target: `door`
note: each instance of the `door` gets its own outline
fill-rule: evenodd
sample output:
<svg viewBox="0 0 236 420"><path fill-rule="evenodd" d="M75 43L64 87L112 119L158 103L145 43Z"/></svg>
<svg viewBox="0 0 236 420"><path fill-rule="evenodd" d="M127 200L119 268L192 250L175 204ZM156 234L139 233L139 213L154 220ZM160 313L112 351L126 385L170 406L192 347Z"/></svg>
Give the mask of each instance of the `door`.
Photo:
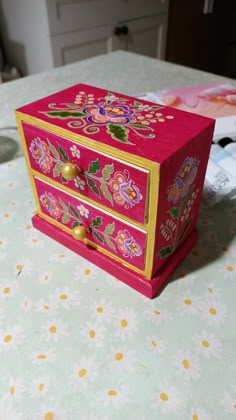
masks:
<svg viewBox="0 0 236 420"><path fill-rule="evenodd" d="M234 0L170 0L169 7L169 15L167 39L166 60L191 67L218 74L226 74L226 62L232 29L235 25L233 14L235 19L236 3Z"/></svg>

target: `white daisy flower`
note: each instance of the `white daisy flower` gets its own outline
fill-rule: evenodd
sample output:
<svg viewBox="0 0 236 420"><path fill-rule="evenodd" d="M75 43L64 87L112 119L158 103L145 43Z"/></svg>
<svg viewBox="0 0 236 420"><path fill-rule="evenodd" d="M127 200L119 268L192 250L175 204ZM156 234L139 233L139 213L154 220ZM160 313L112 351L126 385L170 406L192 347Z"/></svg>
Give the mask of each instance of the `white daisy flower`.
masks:
<svg viewBox="0 0 236 420"><path fill-rule="evenodd" d="M235 281L236 277L236 262L235 264L236 259L227 259L227 262L225 259L222 263L220 267L217 271L222 274L222 277L227 280L230 280Z"/></svg>
<svg viewBox="0 0 236 420"><path fill-rule="evenodd" d="M52 404L48 403L46 404L42 404L42 406L40 408L40 412L39 412L33 416L32 420L67 420L65 411L57 405L53 403Z"/></svg>
<svg viewBox="0 0 236 420"><path fill-rule="evenodd" d="M122 340L126 340L128 338L132 338L138 328L137 325L137 318L135 313L133 309L131 308L126 308L118 311L114 317L114 335Z"/></svg>
<svg viewBox="0 0 236 420"><path fill-rule="evenodd" d="M180 295L175 298L176 306L176 307L178 311L181 315L196 315L199 313L200 305L200 299L198 296L194 295L194 293L188 289L187 289Z"/></svg>
<svg viewBox="0 0 236 420"><path fill-rule="evenodd" d="M152 336L148 336L145 341L148 348L155 353L160 353L160 354L164 352L166 348L166 347L163 341L159 338L154 335L150 335Z"/></svg>
<svg viewBox="0 0 236 420"><path fill-rule="evenodd" d="M18 291L19 287L18 283L14 280L10 280L4 279L5 280L1 280L0 289L0 302L4 300L7 300L15 297Z"/></svg>
<svg viewBox="0 0 236 420"><path fill-rule="evenodd" d="M182 376L187 380L193 380L193 381L197 380L200 376L200 367L197 355L191 354L187 351L183 351L174 356L173 361L173 365L177 368L176 371L177 375Z"/></svg>
<svg viewBox="0 0 236 420"><path fill-rule="evenodd" d="M89 383L94 382L95 378L97 377L98 371L98 367L97 362L94 356L90 357L88 357L82 356L79 361L79 362L74 365L72 369L72 373L71 378L72 383L79 387L81 386L85 388L86 388Z"/></svg>
<svg viewBox="0 0 236 420"><path fill-rule="evenodd" d="M32 263L29 259L22 257L23 258L18 258L14 264L14 272L17 276L21 275L26 275L30 273L31 273L32 269Z"/></svg>
<svg viewBox="0 0 236 420"><path fill-rule="evenodd" d="M220 296L221 290L220 288L216 287L213 283L209 283L207 286L206 284L207 288L207 295L212 296L210 297L218 298Z"/></svg>
<svg viewBox="0 0 236 420"><path fill-rule="evenodd" d="M38 378L33 380L30 386L28 391L30 395L31 398L40 398L46 395L48 391L49 385L49 378L47 377L38 377Z"/></svg>
<svg viewBox="0 0 236 420"><path fill-rule="evenodd" d="M25 235L23 236L31 234L32 230L34 229L31 223L29 223L27 224L21 225L16 229L20 231Z"/></svg>
<svg viewBox="0 0 236 420"><path fill-rule="evenodd" d="M152 302L148 302L147 308L144 312L144 314L148 320L152 321L156 323L161 323L161 324L169 322L171 319L172 321L172 315L165 309L163 309L157 306L157 304Z"/></svg>
<svg viewBox="0 0 236 420"><path fill-rule="evenodd" d="M100 347L103 345L104 341L105 330L104 326L97 324L99 323L87 322L85 326L82 329L81 333L83 342L89 345L89 347Z"/></svg>
<svg viewBox="0 0 236 420"><path fill-rule="evenodd" d="M7 223L12 223L12 221L16 218L17 214L12 207L7 209L1 209L0 212L0 223L6 224Z"/></svg>
<svg viewBox="0 0 236 420"><path fill-rule="evenodd" d="M103 98L107 101L113 102L119 99L119 98L114 95L115 94L111 94L106 96Z"/></svg>
<svg viewBox="0 0 236 420"><path fill-rule="evenodd" d="M131 393L128 385L119 385L110 388L106 388L102 390L97 392L96 399L97 403L102 403L104 407L111 406L117 409L122 408L125 404L129 402L130 400Z"/></svg>
<svg viewBox="0 0 236 420"><path fill-rule="evenodd" d="M47 363L54 362L52 361L56 360L56 355L52 350L48 349L45 351L41 351L35 352L29 355L29 359L31 360L32 364L41 365Z"/></svg>
<svg viewBox="0 0 236 420"><path fill-rule="evenodd" d="M42 300L44 299L41 299L35 303L35 310L38 312L40 312L50 316L53 316L58 312L59 306L57 301L52 301L48 299Z"/></svg>
<svg viewBox="0 0 236 420"><path fill-rule="evenodd" d="M74 179L74 183L76 187L82 190L85 190L85 181L83 180L78 176Z"/></svg>
<svg viewBox="0 0 236 420"><path fill-rule="evenodd" d="M171 385L170 386L166 380L157 385L157 390L152 396L151 401L152 401L151 405L152 407L160 409L163 415L164 414L175 413L176 415L181 405L181 401L179 397L179 393L176 388Z"/></svg>
<svg viewBox="0 0 236 420"><path fill-rule="evenodd" d="M42 326L43 336L44 337L46 341L52 340L56 342L57 341L62 338L66 337L68 334L68 328L67 324L66 324L60 320L54 319L54 320L45 322L45 325Z"/></svg>
<svg viewBox="0 0 236 420"><path fill-rule="evenodd" d="M69 262L76 258L76 254L69 250L64 249L62 252L55 254L51 256L50 261L63 264L68 264L68 262Z"/></svg>
<svg viewBox="0 0 236 420"><path fill-rule="evenodd" d="M24 397L25 391L25 387L23 384L23 383L22 379L10 378L9 383L9 391L8 389L9 396L10 396L17 401L22 399Z"/></svg>
<svg viewBox="0 0 236 420"><path fill-rule="evenodd" d="M81 216L87 218L89 217L89 210L83 205L79 205L81 206L77 206L77 210L78 209Z"/></svg>
<svg viewBox="0 0 236 420"><path fill-rule="evenodd" d="M51 296L50 301L54 302L61 307L68 309L72 306L79 305L80 303L80 299L81 299L79 291L75 290L76 291L72 291L67 287L62 288L64 289L56 289L54 293Z"/></svg>
<svg viewBox="0 0 236 420"><path fill-rule="evenodd" d="M78 146L74 145L70 147L70 151L71 151L73 157L77 157L79 160L80 156L80 150L76 147Z"/></svg>
<svg viewBox="0 0 236 420"><path fill-rule="evenodd" d="M44 239L43 241L42 235L39 234L34 230L26 237L24 242L27 247L31 249L39 249L44 248L45 244Z"/></svg>
<svg viewBox="0 0 236 420"><path fill-rule="evenodd" d="M230 392L224 392L222 401L221 402L222 406L223 404L224 411L225 413L232 414L236 414L236 387L232 387L233 391L229 393Z"/></svg>
<svg viewBox="0 0 236 420"><path fill-rule="evenodd" d="M6 420L4 419L11 420L23 420L22 413L17 412L15 407L14 405L14 401L8 394L1 398L0 401L0 419Z"/></svg>
<svg viewBox="0 0 236 420"><path fill-rule="evenodd" d="M108 365L112 370L115 369L122 372L129 372L134 370L134 365L136 362L136 357L133 351L131 351L126 347L120 346L118 347L113 347L109 350Z"/></svg>
<svg viewBox="0 0 236 420"><path fill-rule="evenodd" d="M18 188L19 184L19 182L18 182L14 179L9 179L6 181L1 183L1 187L7 190L14 190Z"/></svg>
<svg viewBox="0 0 236 420"><path fill-rule="evenodd" d="M109 301L105 301L103 298L98 301L96 301L92 304L89 307L91 314L92 319L94 319L98 322L109 322L111 321L115 311L113 306Z"/></svg>
<svg viewBox="0 0 236 420"><path fill-rule="evenodd" d="M226 316L227 310L226 305L213 298L207 298L206 300L202 302L200 316L205 320L206 320L207 324L214 327L218 327L223 324Z"/></svg>
<svg viewBox="0 0 236 420"><path fill-rule="evenodd" d="M0 329L0 351L5 350L5 351L12 350L16 349L22 342L24 338L22 328L19 326L10 326L8 327L3 328L5 329Z"/></svg>
<svg viewBox="0 0 236 420"><path fill-rule="evenodd" d="M193 407L191 410L190 415L190 419L193 420L211 420L212 418L204 409L200 408Z"/></svg>
<svg viewBox="0 0 236 420"><path fill-rule="evenodd" d="M207 359L214 357L218 359L221 359L222 355L222 342L212 334L209 333L202 329L202 333L196 334L195 333L194 340L196 347L196 352L199 353L203 354Z"/></svg>
<svg viewBox="0 0 236 420"><path fill-rule="evenodd" d="M51 282L52 277L52 273L50 272L43 272L39 274L38 279L38 283L43 284L49 284L47 283Z"/></svg>
<svg viewBox="0 0 236 420"><path fill-rule="evenodd" d="M73 275L76 280L78 280L79 283L86 283L89 281L96 279L96 276L98 271L98 267L91 263L85 260L85 261L76 266L73 272Z"/></svg>
<svg viewBox="0 0 236 420"><path fill-rule="evenodd" d="M32 307L32 303L31 299L30 299L26 297L21 301L20 307L21 305L21 307L25 312L29 311Z"/></svg>
<svg viewBox="0 0 236 420"><path fill-rule="evenodd" d="M8 247L10 243L8 239L0 237L0 251L6 250Z"/></svg>

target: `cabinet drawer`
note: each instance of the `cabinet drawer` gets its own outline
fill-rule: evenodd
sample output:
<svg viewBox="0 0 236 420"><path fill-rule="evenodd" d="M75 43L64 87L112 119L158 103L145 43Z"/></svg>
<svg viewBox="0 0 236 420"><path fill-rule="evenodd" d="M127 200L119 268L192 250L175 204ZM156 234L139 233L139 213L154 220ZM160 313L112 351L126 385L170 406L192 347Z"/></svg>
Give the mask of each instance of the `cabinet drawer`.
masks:
<svg viewBox="0 0 236 420"><path fill-rule="evenodd" d="M71 190L115 211L142 224L147 222L147 218L149 175L148 171L107 155L99 153L76 142L74 142L25 123L23 123L23 129L31 167L36 171L50 178L63 185ZM68 162L74 165L81 171L71 180L65 180L62 175L63 169Z"/></svg>
<svg viewBox="0 0 236 420"><path fill-rule="evenodd" d="M37 193L38 201L38 209L42 215L46 215L54 224L73 234L73 230L76 226L81 225L87 229L87 234L84 242L88 244L102 249L105 253L113 255L115 259L124 261L134 267L144 271L145 265L146 232L110 215L106 212L99 209L92 205L88 204L85 200L79 199L35 177L34 181Z"/></svg>

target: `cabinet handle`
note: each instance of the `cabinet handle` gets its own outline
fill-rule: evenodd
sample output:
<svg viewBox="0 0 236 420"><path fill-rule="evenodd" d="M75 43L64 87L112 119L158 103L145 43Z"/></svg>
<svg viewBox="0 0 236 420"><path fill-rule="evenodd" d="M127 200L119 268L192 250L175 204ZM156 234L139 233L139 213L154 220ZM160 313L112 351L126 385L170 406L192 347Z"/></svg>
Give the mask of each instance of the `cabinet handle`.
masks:
<svg viewBox="0 0 236 420"><path fill-rule="evenodd" d="M114 35L120 37L118 36L122 35L126 36L129 32L129 30L127 26L125 25L121 27L118 27L120 26L115 27L114 31Z"/></svg>
<svg viewBox="0 0 236 420"><path fill-rule="evenodd" d="M88 233L88 229L86 227L82 225L77 225L79 226L75 226L72 230L72 237L73 235L74 239L79 240L84 240L86 237Z"/></svg>
<svg viewBox="0 0 236 420"><path fill-rule="evenodd" d="M121 29L121 34L123 35L127 35L129 31L128 27L125 25L126 26L122 26Z"/></svg>
<svg viewBox="0 0 236 420"><path fill-rule="evenodd" d="M81 172L80 169L74 164L69 162L64 164L63 164L61 168L61 175L67 180L71 180L75 179L80 172Z"/></svg>
<svg viewBox="0 0 236 420"><path fill-rule="evenodd" d="M118 27L115 27L114 31L114 35L119 37L121 34L121 28L117 26Z"/></svg>

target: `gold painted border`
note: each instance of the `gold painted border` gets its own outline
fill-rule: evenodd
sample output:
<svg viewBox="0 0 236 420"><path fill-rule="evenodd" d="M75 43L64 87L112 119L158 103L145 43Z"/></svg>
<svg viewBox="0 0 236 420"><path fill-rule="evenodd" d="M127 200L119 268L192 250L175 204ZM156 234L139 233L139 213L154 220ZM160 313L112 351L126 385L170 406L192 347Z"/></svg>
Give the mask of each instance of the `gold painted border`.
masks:
<svg viewBox="0 0 236 420"><path fill-rule="evenodd" d="M33 175L37 171L33 171L30 165L22 124L23 121L32 125L43 129L83 145L95 151L108 154L111 158L113 157L134 165L139 169L149 170L149 199L146 200L146 207L148 204L148 221L145 226L137 222L132 219L133 224L139 228L144 227L147 231L147 239L144 262L145 264L144 271L142 271L122 260L120 262L133 270L133 271L141 273L149 279L151 279L154 255L156 224L158 204L159 180L160 165L145 158L130 154L113 147L95 141L62 128L42 121L34 117L29 116L18 111L16 111L16 118L22 146L24 153L27 167L38 211L41 217L41 212L36 190L33 179ZM59 184L61 189L71 194L72 191ZM124 220L130 223L130 220L124 216L119 214L119 218ZM109 214L114 214L115 212L109 209ZM107 251L102 248L102 252L106 254ZM43 178L42 174L39 174L39 178ZM92 201L86 200L93 205ZM50 184L54 184L52 182L50 178ZM110 254L108 250L107 256ZM114 254L110 255L114 258ZM57 187L59 187L55 184L53 185ZM78 195L81 199L83 198Z"/></svg>

